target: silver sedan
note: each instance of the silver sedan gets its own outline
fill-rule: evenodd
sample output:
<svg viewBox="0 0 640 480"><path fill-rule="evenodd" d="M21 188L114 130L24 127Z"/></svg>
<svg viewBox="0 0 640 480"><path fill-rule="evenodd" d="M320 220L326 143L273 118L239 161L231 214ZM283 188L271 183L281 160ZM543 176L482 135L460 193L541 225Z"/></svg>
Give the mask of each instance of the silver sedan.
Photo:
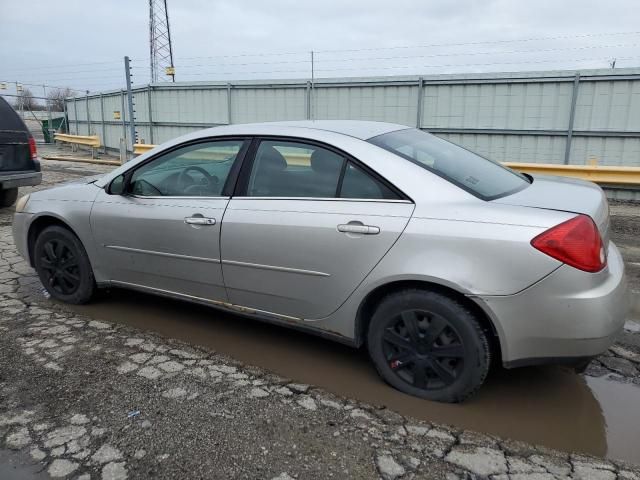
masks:
<svg viewBox="0 0 640 480"><path fill-rule="evenodd" d="M431 400L459 402L473 394L484 381L492 361L509 367L545 363L581 365L607 349L623 326L629 303L621 255L609 238L609 208L603 191L591 182L520 174L425 132L395 124L353 121L303 121L224 126L200 131L170 141L103 176L69 183L20 198L14 220L14 241L53 298L70 303L87 303L99 287L123 287L206 304L321 335L358 347L365 345L381 377L399 390Z"/></svg>

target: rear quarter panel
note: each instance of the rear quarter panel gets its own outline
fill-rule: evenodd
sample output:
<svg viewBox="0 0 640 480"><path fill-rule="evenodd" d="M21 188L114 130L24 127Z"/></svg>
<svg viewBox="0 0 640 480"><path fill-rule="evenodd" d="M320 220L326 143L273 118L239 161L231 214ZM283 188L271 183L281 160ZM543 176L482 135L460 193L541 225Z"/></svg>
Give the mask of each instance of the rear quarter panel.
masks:
<svg viewBox="0 0 640 480"><path fill-rule="evenodd" d="M449 202L443 199L430 205L419 204L401 237L340 309L330 317L322 320L320 326L356 339L356 319L359 307L369 293L386 284L399 281L422 281L444 286L469 296L492 295L510 295L525 289L559 268L562 263L534 249L530 244L531 239L545 230L574 216L570 213L493 204L473 198Z"/></svg>

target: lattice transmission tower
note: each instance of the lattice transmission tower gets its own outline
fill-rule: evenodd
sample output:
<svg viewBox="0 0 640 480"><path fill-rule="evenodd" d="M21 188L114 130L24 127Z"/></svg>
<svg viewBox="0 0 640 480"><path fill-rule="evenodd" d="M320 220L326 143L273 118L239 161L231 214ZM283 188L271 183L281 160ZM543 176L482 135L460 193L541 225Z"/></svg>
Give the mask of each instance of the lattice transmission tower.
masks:
<svg viewBox="0 0 640 480"><path fill-rule="evenodd" d="M175 81L175 70L173 60L173 51L172 47L168 13L166 0L149 0L150 22L150 64L151 82Z"/></svg>

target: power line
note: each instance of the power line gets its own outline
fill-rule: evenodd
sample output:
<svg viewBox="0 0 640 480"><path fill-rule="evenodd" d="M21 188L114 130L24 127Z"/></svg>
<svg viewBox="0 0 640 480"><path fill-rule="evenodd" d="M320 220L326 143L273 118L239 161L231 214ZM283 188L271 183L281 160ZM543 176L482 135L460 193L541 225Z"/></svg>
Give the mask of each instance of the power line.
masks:
<svg viewBox="0 0 640 480"><path fill-rule="evenodd" d="M360 61L386 61L416 59L425 58L478 56L485 55L503 55L558 52L600 49L638 47L638 43L628 44L598 45L558 48L537 49L502 51L491 51L442 53L423 55L414 55L379 57L354 57L335 59L325 59L318 63L334 63ZM216 64L194 64L181 66L182 69L189 69L205 67L217 67L263 65L302 64L308 64L308 59L303 60L266 62L251 62ZM91 73L114 70L111 68L101 69L70 71L51 73L46 75L49 77L75 73ZM97 77L91 76L75 76L67 78L54 78L58 81L71 80L89 80ZM276 70L264 73L306 73L302 70ZM100 79L111 78L120 78L120 74L100 75ZM200 73L187 73L186 76L198 76L207 75L208 71ZM253 74L262 72L245 72L239 71L233 73L240 73ZM527 63L524 59L522 61L512 63ZM30 84L39 86L42 84ZM327 71L327 68L321 70Z"/></svg>
<svg viewBox="0 0 640 480"><path fill-rule="evenodd" d="M389 50L482 45L509 44L527 42L589 38L597 38L611 36L622 36L639 35L640 31L629 31L625 32L612 32L525 38L451 43L439 43L385 47L378 47L355 49L338 49L314 50L315 53L345 53ZM362 57L330 60L325 58L324 62L343 62L355 60L386 60L454 56L494 55L506 54L563 51L589 49L634 47L638 44L619 44L615 45L601 45L574 47L527 50L472 52L457 52L422 55L386 57ZM256 57L270 57L288 55L304 55L306 59L298 60L267 62L248 62L229 64L224 65L237 66L268 64L299 64L308 63L307 51L293 51L291 52L259 53L247 53L231 55L185 57L181 60L212 59ZM21 76L20 72L55 69L65 71L48 73L45 75L59 75L73 73L90 73L113 70L110 68L106 68L75 70L68 70L64 67L79 67L101 65L119 65L120 61L103 61L99 62L92 62L48 65L16 69L11 72ZM180 68L192 68L209 65L205 64L186 64Z"/></svg>
<svg viewBox="0 0 640 480"><path fill-rule="evenodd" d="M71 67L84 66L95 65L116 64L120 65L120 62L112 61L102 62L83 63L61 64L41 66L24 68L19 67L17 71L27 71L47 69L54 68L59 69L57 68Z"/></svg>
<svg viewBox="0 0 640 480"><path fill-rule="evenodd" d="M402 49L444 47L481 45L504 44L539 41L569 39L589 38L611 36L639 35L640 31L629 31L625 32L614 32L587 34L541 37L537 37L521 39L508 39L488 41L467 42L455 43L441 43L414 45L410 45L387 47L376 47L357 49L340 49L314 50L314 53L334 53L351 52L372 51ZM308 55L308 51L292 51L290 52L262 53L246 53L231 55L208 56L182 57L182 60L204 59L227 58L253 57L291 55Z"/></svg>
<svg viewBox="0 0 640 480"><path fill-rule="evenodd" d="M116 78L120 78L124 79L124 75L121 74L117 75L112 75L90 76L84 77L80 76L76 76L67 78L55 78L54 80L58 82L65 81L80 81L84 80L103 79ZM42 86L43 82L37 83L30 83L33 85Z"/></svg>
<svg viewBox="0 0 640 480"><path fill-rule="evenodd" d="M583 50L613 48L621 48L636 47L640 44L634 43L632 44L598 45L590 46L559 48L524 50L500 51L462 52L430 54L426 55L416 55L385 57L353 57L337 59L324 59L319 61L326 63L345 62L371 60L402 60L411 59L456 56L498 55L559 52L564 51ZM192 64L182 65L178 68L185 69L211 66L212 67L242 66L257 65L301 64L309 64L309 59L304 60L265 62L224 63L218 64Z"/></svg>
<svg viewBox="0 0 640 480"><path fill-rule="evenodd" d="M522 39L515 39L471 42L457 43L452 43L430 44L398 46L390 47L383 47L359 49L346 49L324 50L318 50L317 52L322 53L345 52L374 51L385 50L421 48L444 47L460 46L483 45L513 43L539 41L567 39L590 38L594 37L611 36L634 35L640 34L640 31L633 31L629 32L616 32L592 34L570 35L543 37L538 37Z"/></svg>
<svg viewBox="0 0 640 480"><path fill-rule="evenodd" d="M3 83L12 84L16 84L29 86L42 87L58 89L64 89L68 88L70 90L75 91L84 92L84 90L74 89L70 87L64 86L59 86L51 85L43 83L32 83L16 81L2 80L0 82Z"/></svg>
<svg viewBox="0 0 640 480"><path fill-rule="evenodd" d="M342 62L360 60L399 60L423 58L428 58L458 56L496 55L524 54L533 53L545 53L582 50L613 48L621 48L636 47L640 44L635 43L633 44L599 45L574 47L524 50L500 51L468 52L440 53L436 54L382 57L352 57L344 59L326 60L321 60L324 62Z"/></svg>
<svg viewBox="0 0 640 480"><path fill-rule="evenodd" d="M365 68L365 70L379 70L416 68L438 68L447 67L470 66L483 66L506 65L535 64L568 62L595 61L609 61L610 57L600 57L596 58L592 57L587 58L569 59L560 58L556 59L533 61L500 62L474 63L463 63L428 65L418 65L377 67ZM327 72L336 71L359 70L363 70L363 67L357 67L353 68L323 69L318 70ZM618 60L627 60L640 58L640 56L633 57L617 57Z"/></svg>
<svg viewBox="0 0 640 480"><path fill-rule="evenodd" d="M114 71L114 68L105 68L107 69L101 68L103 69L76 70L62 70L54 72L38 73L36 75L45 75L50 76L78 73L90 73L103 72ZM30 75L30 73L23 74L17 74L20 75Z"/></svg>
<svg viewBox="0 0 640 480"><path fill-rule="evenodd" d="M371 71L379 70L431 68L454 67L508 65L533 64L578 62L589 61L609 61L611 57L586 57L570 59L563 58L544 60L525 60L515 61L472 63L457 63L441 64L419 65L385 66L360 67L338 68L321 68L316 70L325 72L363 70ZM185 76L228 75L236 75L243 74L248 75L282 73L297 73L308 74L309 70L269 70L241 71L235 70L233 71L225 71L189 73L182 74ZM617 57L617 60L628 60L640 58L637 56L630 56L626 57Z"/></svg>

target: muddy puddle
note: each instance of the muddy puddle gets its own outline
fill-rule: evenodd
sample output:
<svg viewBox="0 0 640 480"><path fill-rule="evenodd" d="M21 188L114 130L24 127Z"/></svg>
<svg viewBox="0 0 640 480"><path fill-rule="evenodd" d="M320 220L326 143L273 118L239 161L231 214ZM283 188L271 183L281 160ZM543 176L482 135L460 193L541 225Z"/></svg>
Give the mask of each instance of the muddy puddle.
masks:
<svg viewBox="0 0 640 480"><path fill-rule="evenodd" d="M76 311L94 318L122 323L214 349L249 364L257 365L294 380L319 386L337 394L357 399L375 405L384 405L403 414L428 421L447 424L568 451L576 451L640 464L640 445L636 442L640 431L640 388L601 378L582 377L567 369L556 367L541 367L512 370L496 369L477 395L462 405L451 405L429 402L400 393L382 382L369 362L365 353L327 340L191 304L123 290L115 290L89 305L72 307Z"/></svg>

